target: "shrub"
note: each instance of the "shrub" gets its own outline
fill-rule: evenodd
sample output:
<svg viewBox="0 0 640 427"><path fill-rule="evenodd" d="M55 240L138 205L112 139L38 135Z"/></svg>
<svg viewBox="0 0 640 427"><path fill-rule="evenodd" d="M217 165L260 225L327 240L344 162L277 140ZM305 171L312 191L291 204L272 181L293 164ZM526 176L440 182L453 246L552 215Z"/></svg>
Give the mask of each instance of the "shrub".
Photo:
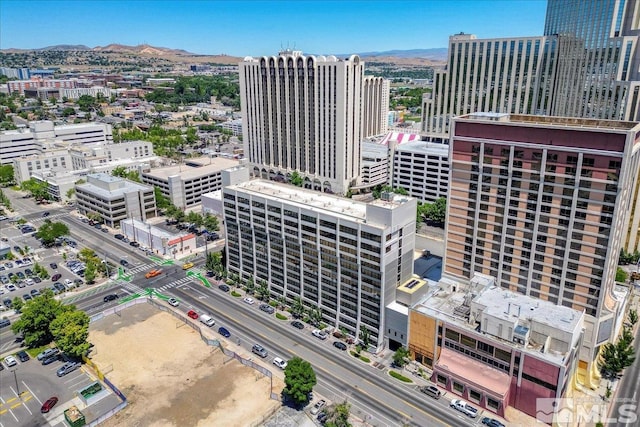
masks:
<svg viewBox="0 0 640 427"><path fill-rule="evenodd" d="M355 351L351 350L350 353L353 357L359 357L359 353Z"/></svg>
<svg viewBox="0 0 640 427"><path fill-rule="evenodd" d="M270 300L269 303L269 305L273 307L277 307L278 306L278 302L274 300Z"/></svg>
<svg viewBox="0 0 640 427"><path fill-rule="evenodd" d="M231 295L234 297L240 297L241 295L241 294L237 292L235 290L231 292Z"/></svg>
<svg viewBox="0 0 640 427"><path fill-rule="evenodd" d="M287 316L283 315L280 313L276 313L275 316L277 319L282 320L286 320L288 319Z"/></svg>
<svg viewBox="0 0 640 427"><path fill-rule="evenodd" d="M366 363L370 363L370 359L364 356L360 356L359 358L361 358L359 359Z"/></svg>
<svg viewBox="0 0 640 427"><path fill-rule="evenodd" d="M389 375L403 382L408 383L412 382L412 380L394 371L389 371Z"/></svg>

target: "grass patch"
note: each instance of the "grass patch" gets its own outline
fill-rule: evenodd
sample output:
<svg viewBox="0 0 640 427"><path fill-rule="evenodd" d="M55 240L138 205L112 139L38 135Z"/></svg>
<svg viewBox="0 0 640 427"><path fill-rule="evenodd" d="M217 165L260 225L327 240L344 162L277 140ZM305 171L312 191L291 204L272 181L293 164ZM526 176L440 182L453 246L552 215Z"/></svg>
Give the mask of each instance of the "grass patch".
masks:
<svg viewBox="0 0 640 427"><path fill-rule="evenodd" d="M389 375L403 382L408 383L412 382L412 380L394 371L389 371Z"/></svg>
<svg viewBox="0 0 640 427"><path fill-rule="evenodd" d="M270 306L275 308L276 307L278 306L278 302L274 300L270 300L269 303Z"/></svg>
<svg viewBox="0 0 640 427"><path fill-rule="evenodd" d="M231 296L235 297L239 297L242 295L234 290L232 291L231 292Z"/></svg>
<svg viewBox="0 0 640 427"><path fill-rule="evenodd" d="M51 346L48 345L46 345L42 346L33 348L29 348L25 350L29 355L32 358L36 358L39 353L40 353Z"/></svg>
<svg viewBox="0 0 640 427"><path fill-rule="evenodd" d="M283 315L280 313L276 313L275 316L277 319L282 320L287 320L288 318L287 316Z"/></svg>
<svg viewBox="0 0 640 427"><path fill-rule="evenodd" d="M370 359L364 356L360 356L359 359L364 362L366 363L370 363Z"/></svg>
<svg viewBox="0 0 640 427"><path fill-rule="evenodd" d="M359 353L355 352L357 351L351 350L350 349L350 354L354 357L360 358L358 357L360 357Z"/></svg>

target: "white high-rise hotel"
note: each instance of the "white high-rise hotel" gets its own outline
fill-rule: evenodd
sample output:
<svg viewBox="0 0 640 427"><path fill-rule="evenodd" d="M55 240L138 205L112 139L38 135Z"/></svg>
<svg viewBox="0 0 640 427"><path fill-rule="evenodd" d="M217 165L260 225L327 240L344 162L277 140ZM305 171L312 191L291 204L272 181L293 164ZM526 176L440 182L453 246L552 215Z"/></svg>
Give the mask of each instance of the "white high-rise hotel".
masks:
<svg viewBox="0 0 640 427"><path fill-rule="evenodd" d="M383 132L386 128L385 116L388 109L388 82L380 78L364 77L364 64L356 54L344 60L331 56L304 56L301 51L284 50L277 56L255 58L247 57L239 66L245 152L252 167L252 175L287 182L293 172L297 171L304 178L304 187L322 191L341 194L357 183L360 172L361 156L361 141L365 136Z"/></svg>

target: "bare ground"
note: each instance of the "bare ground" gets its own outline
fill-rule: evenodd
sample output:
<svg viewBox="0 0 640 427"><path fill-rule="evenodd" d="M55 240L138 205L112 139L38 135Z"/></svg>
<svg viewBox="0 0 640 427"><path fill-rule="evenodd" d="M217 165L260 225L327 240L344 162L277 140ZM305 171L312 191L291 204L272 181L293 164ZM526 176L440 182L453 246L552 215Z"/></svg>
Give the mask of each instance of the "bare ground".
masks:
<svg viewBox="0 0 640 427"><path fill-rule="evenodd" d="M254 370L224 356L220 350L207 346L195 331L169 314L158 311L148 304L140 304L124 310L121 317L113 315L91 324L89 340L95 345L92 359L112 382L128 397L129 406L102 425L107 427L126 426L180 427L195 426L248 426L261 421L264 416L280 406L279 402L269 399L270 380ZM274 392L279 393L283 383L274 377Z"/></svg>

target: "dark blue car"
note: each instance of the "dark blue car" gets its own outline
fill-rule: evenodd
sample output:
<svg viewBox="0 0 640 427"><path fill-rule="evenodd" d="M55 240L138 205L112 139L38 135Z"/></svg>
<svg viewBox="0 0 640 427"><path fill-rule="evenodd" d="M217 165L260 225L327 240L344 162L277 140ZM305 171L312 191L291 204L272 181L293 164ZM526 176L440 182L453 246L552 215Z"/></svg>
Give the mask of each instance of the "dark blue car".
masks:
<svg viewBox="0 0 640 427"><path fill-rule="evenodd" d="M221 326L218 330L218 333L227 338L231 337L230 336L230 333L226 328L222 327Z"/></svg>

